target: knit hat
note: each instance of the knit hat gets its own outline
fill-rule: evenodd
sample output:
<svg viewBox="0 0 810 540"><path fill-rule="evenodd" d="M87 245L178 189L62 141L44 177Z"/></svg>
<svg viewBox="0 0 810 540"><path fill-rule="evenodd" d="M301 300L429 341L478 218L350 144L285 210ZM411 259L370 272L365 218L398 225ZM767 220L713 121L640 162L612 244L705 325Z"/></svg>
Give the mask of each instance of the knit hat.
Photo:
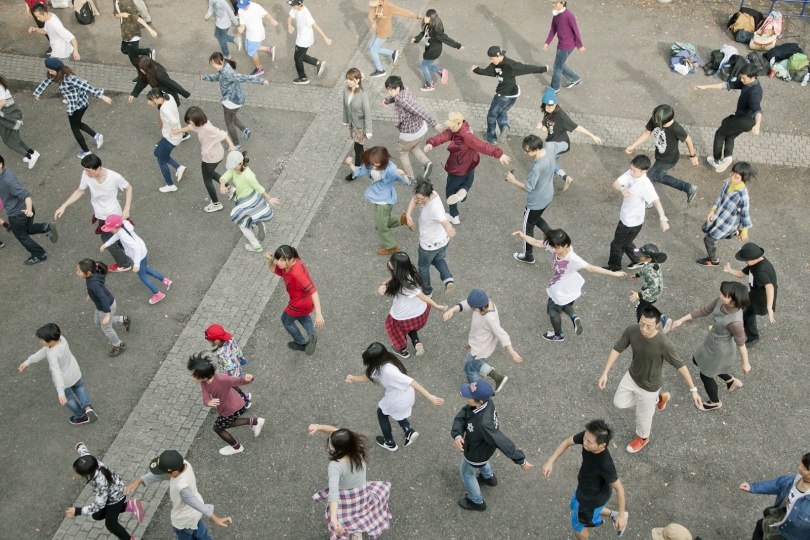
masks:
<svg viewBox="0 0 810 540"><path fill-rule="evenodd" d="M488 49L487 53L488 57L492 58L497 57L504 56L506 51L504 50L499 46L492 46Z"/></svg>
<svg viewBox="0 0 810 540"><path fill-rule="evenodd" d="M692 540L692 536L688 529L679 524L672 523L663 528L656 528L652 530L651 535L654 540Z"/></svg>
<svg viewBox="0 0 810 540"><path fill-rule="evenodd" d="M58 71L64 67L64 63L60 60L56 58L49 58L44 61L45 65L49 70Z"/></svg>
<svg viewBox="0 0 810 540"><path fill-rule="evenodd" d="M233 151L228 153L226 160L226 169L229 170L235 169L237 166L243 163L244 159L242 152L238 151Z"/></svg>
<svg viewBox="0 0 810 540"><path fill-rule="evenodd" d="M550 87L548 87L544 94L542 98L542 104L547 105L558 105L558 100L556 92Z"/></svg>
<svg viewBox="0 0 810 540"><path fill-rule="evenodd" d="M482 308L488 305L489 301L487 294L483 290L475 288L471 291L467 298L467 302L470 307L475 309Z"/></svg>
<svg viewBox="0 0 810 540"><path fill-rule="evenodd" d="M213 324L208 327L205 331L205 339L213 341L219 340L225 342L231 340L232 334L228 333L222 326L217 324Z"/></svg>

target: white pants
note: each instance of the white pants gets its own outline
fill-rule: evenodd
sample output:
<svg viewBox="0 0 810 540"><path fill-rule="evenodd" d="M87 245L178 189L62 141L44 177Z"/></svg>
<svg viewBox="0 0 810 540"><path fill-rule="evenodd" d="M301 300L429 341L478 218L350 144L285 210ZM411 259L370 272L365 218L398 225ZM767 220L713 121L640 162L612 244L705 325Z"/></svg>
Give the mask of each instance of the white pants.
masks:
<svg viewBox="0 0 810 540"><path fill-rule="evenodd" d="M148 8L144 0L133 0L133 3L141 18L148 24L151 22L151 16L149 12Z"/></svg>
<svg viewBox="0 0 810 540"><path fill-rule="evenodd" d="M637 385L628 371L621 381L614 396L614 405L620 409L635 407L636 425L636 435L645 439L650 436L652 420L656 407L658 401L659 391L648 391L643 389Z"/></svg>

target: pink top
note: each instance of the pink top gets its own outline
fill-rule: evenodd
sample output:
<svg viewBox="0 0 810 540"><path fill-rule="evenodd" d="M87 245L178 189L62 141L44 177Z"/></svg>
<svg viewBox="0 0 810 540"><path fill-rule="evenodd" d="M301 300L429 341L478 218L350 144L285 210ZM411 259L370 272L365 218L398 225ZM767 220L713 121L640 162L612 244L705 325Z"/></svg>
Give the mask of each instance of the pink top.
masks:
<svg viewBox="0 0 810 540"><path fill-rule="evenodd" d="M198 135L201 147L201 153L202 161L206 163L217 163L224 159L225 154L224 149L221 143L227 135L225 131L217 128L209 121L199 128L193 124L189 124L189 129Z"/></svg>
<svg viewBox="0 0 810 540"><path fill-rule="evenodd" d="M561 13L553 17L551 28L545 43L550 44L556 32L558 39L557 49L565 51L569 51L575 48L579 49L583 47L575 16L567 8Z"/></svg>
<svg viewBox="0 0 810 540"><path fill-rule="evenodd" d="M218 415L226 417L231 416L245 406L245 400L232 388L235 386L240 386L251 383L243 377L233 377L217 374L210 383L204 382L200 383L202 394L203 402L206 407L212 398L217 398L221 401L217 408Z"/></svg>

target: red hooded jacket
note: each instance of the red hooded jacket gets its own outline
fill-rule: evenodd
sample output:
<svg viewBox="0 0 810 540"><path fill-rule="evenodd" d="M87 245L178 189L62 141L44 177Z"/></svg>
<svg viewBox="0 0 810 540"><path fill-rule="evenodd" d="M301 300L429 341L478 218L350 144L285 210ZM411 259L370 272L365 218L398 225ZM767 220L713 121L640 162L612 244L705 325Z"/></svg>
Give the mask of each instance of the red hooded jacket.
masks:
<svg viewBox="0 0 810 540"><path fill-rule="evenodd" d="M476 167L480 161L480 152L498 159L503 155L503 151L499 148L483 141L474 135L468 123L464 121L457 133L448 128L441 133L428 139L426 143L432 146L437 147L449 141L448 150L450 154L445 165L445 169L448 174L455 176L464 176Z"/></svg>

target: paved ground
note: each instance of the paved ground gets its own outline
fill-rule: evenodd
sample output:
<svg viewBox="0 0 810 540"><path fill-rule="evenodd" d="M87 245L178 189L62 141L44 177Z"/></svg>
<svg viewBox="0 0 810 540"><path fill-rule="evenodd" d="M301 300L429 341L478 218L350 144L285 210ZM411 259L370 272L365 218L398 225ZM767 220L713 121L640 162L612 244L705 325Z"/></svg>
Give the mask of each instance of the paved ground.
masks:
<svg viewBox="0 0 810 540"><path fill-rule="evenodd" d="M86 119L108 137L100 154L106 165L125 174L135 186L134 216L150 248L150 262L170 276L182 276L164 303L148 307L145 290L131 275L110 278L120 304L138 322L127 339L130 351L114 362L106 358L102 336L91 328L82 283L72 274L75 261L97 251L87 223L89 201L77 202L60 222L63 241L49 250L49 263L33 269L21 267L22 248L11 239L0 260L11 294L2 295L0 310L24 314L3 322L9 371L37 346L32 332L49 319L59 322L83 366L103 421L78 435L57 408L44 365L13 378L22 391L4 414L14 419L1 467L7 480L0 492L0 538L67 538L106 538L106 532L85 520L61 523L61 510L76 500L83 486L69 480L72 446L80 435L100 457L128 478L143 470L158 448L188 449L206 499L238 521L232 529L214 531L217 538L254 538L271 529L273 538L323 538L322 508L307 498L325 483L323 441L305 436L309 421L346 425L372 436L377 434L373 411L380 389L344 385L343 375L361 370L360 353L371 340L387 341L382 324L389 304L373 292L385 275L361 182L346 185L339 161L347 147L337 113L337 82L349 64L369 68L365 53L345 54L367 36L363 13L345 3L323 2L311 9L335 44L313 49L333 67L311 87L292 87L289 55L268 73L271 89L248 88L253 138L248 144L254 167L284 202L266 249L283 242L297 242L322 293L327 324L318 354L306 360L289 354L278 318L286 300L256 258L243 252L238 233L223 214L205 215L194 140L174 152L194 173L176 195L157 194L158 173L150 150L158 135L153 112L143 101L127 106L116 93L113 107L94 102ZM621 450L632 431L632 416L612 409L611 398L627 358L615 368L607 393L599 393L594 383L612 341L633 318L625 298L632 284L600 276L587 276L586 292L577 309L586 321L586 335L554 350L537 337L549 325L544 313L547 266L517 267L510 254L519 247L507 235L519 226L523 197L502 182L503 170L496 162L485 161L449 256L462 294L479 285L491 292L526 364L515 367L500 353L493 362L512 376L505 394L496 398L505 428L538 467L556 445L589 418L604 415L617 429L615 456L629 494L632 538L647 538L648 527L678 519L708 538L744 538L766 500L736 493L738 482L790 472L804 449L802 434L781 419L807 412L794 378L803 368L793 351L805 345L796 313L809 299L799 287L808 271L802 214L784 203L807 198L806 170L757 165L761 177L751 186L755 226L751 238L765 246L780 272L779 326L766 328L766 342L752 353L753 372L719 415L694 417L683 384L668 373L676 406L655 418L653 445L635 457ZM608 183L627 168L627 156L617 150L635 137L646 114L667 96L704 150L716 122L733 106L734 97L720 92L678 102L702 76L681 79L665 70L632 71L613 54L608 61L599 51L616 50L613 33L598 34L599 21L639 17L630 31L637 43L632 65L657 65L675 28L707 52L726 40L712 22L731 10L727 2L705 2L685 16L682 5L628 0L606 8L577 3L576 12L594 45L574 65L579 72L596 74L592 90L562 103L613 149L579 145L563 161L578 181L550 208L548 221L571 232L578 253L594 264L604 264L619 205ZM462 400L456 396L468 319L443 323L434 315L423 336L429 355L408 364L417 380L449 401L441 410L420 402L412 419L423 436L416 447L395 454L373 451L369 477L393 481L391 537L481 538L484 527L504 538L569 536L566 507L578 461L574 453L560 461L552 481L543 481L538 470L523 474L500 456L495 465L503 483L487 496L491 512L463 516L454 501L464 493L447 429ZM215 319L234 329L251 359L258 413L269 417L265 433L243 455L225 460L182 364L189 352L202 348L201 329ZM440 10L451 36L465 42L464 22L481 31L481 39L442 56L460 80L420 99L437 118L460 107L481 127L493 81L465 74L471 62L483 63L487 46L498 41L523 61L550 62L553 57L522 38L548 25L547 9L518 2L515 13L537 13L533 19L478 4L473 12L453 0ZM76 186L79 172L60 100L53 95L35 104L29 95L40 70L33 58L1 55L0 72L16 80L14 92L27 116L27 141L48 151L32 175L7 151L2 154L33 192L40 217L52 212ZM674 229L664 236L652 218L642 235L669 252L664 308L678 315L712 297L721 278L690 262L701 253L698 225L721 182L712 171L683 163L675 174L700 186L699 197L688 210L681 194L659 189ZM752 161L807 166L807 136L795 127L808 114L806 101L791 115L770 109L762 138L742 137L739 146ZM216 43L189 32L166 33L159 57L219 124L216 87L193 82ZM130 90L125 56L103 48L117 41L117 27L104 17L94 27L75 30L84 46L77 72L117 93ZM512 116L520 134L537 122L534 108L547 77L525 79L522 98ZM167 499L158 508L163 492L154 488L147 495L149 523L144 538L170 538ZM207 37L199 4L150 2L159 32L179 10L200 13L187 26ZM30 55L36 36L3 33L1 50ZM413 46L396 69L410 86L417 86L419 51ZM767 80L766 89L774 104L794 99L801 86ZM706 328L697 322L675 337L687 359ZM15 28L28 26L20 5L2 5L0 15ZM375 139L393 144L396 134L390 122L379 122ZM524 174L528 167L515 140L507 150ZM401 248L415 254L416 237L400 229ZM414 20L409 28L396 23L395 43L415 33ZM655 25L659 47L649 46L648 28ZM735 247L723 244L720 255L728 260ZM409 192L401 188L399 207L403 208ZM444 175L432 175L441 193ZM437 165L447 154L435 150ZM763 157L763 143L775 150ZM392 118L377 108L380 121ZM380 79L368 91L380 92ZM402 2L415 11L425 6Z"/></svg>

